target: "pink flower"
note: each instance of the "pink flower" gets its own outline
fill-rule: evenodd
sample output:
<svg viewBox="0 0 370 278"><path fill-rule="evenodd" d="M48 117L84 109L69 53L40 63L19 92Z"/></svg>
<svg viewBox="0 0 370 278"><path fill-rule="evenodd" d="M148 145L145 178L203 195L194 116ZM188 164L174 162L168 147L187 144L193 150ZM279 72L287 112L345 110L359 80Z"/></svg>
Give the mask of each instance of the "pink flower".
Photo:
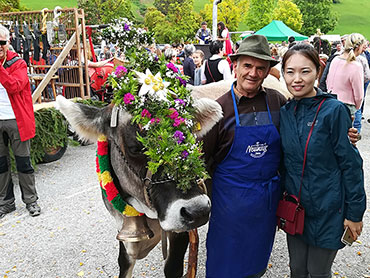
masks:
<svg viewBox="0 0 370 278"><path fill-rule="evenodd" d="M170 108L169 111L170 109L171 113L169 116L170 118L174 120L175 119L179 116L179 115L175 108Z"/></svg>
<svg viewBox="0 0 370 278"><path fill-rule="evenodd" d="M184 124L185 119L180 117L179 117L175 119L174 122L173 126L176 127L182 124L183 122Z"/></svg>
<svg viewBox="0 0 370 278"><path fill-rule="evenodd" d="M134 95L131 94L131 93L127 93L125 94L123 99L125 104L130 104L132 100L133 101L135 99Z"/></svg>
<svg viewBox="0 0 370 278"><path fill-rule="evenodd" d="M151 117L151 115L147 109L143 109L142 114L141 112L141 117L144 117L142 118L146 117L150 119Z"/></svg>
<svg viewBox="0 0 370 278"><path fill-rule="evenodd" d="M123 66L118 66L115 71L115 73L117 77L121 77L125 75L127 73L127 69Z"/></svg>
<svg viewBox="0 0 370 278"><path fill-rule="evenodd" d="M160 119L158 118L152 118L150 121L151 124L158 123L160 122Z"/></svg>

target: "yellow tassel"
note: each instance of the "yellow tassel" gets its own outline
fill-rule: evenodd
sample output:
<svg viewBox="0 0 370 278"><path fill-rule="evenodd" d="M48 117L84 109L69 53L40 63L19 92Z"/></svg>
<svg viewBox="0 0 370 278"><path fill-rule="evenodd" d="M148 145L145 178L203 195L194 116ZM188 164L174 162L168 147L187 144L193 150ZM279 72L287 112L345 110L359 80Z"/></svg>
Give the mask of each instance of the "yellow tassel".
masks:
<svg viewBox="0 0 370 278"><path fill-rule="evenodd" d="M101 177L103 189L105 189L105 185L108 183L113 181L109 171L105 171L105 172L101 174Z"/></svg>
<svg viewBox="0 0 370 278"><path fill-rule="evenodd" d="M124 215L129 216L139 216L140 214L136 209L129 205L126 205L126 207L124 211L123 212Z"/></svg>
<svg viewBox="0 0 370 278"><path fill-rule="evenodd" d="M101 134L100 136L99 134L98 141L103 141L101 142L107 141L107 137L105 135Z"/></svg>

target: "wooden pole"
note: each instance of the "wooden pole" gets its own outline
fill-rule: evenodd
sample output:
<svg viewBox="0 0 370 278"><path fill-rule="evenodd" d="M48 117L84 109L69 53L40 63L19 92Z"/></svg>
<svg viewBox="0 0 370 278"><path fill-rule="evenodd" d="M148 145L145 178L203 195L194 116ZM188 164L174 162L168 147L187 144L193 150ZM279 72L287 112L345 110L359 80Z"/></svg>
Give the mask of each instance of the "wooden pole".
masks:
<svg viewBox="0 0 370 278"><path fill-rule="evenodd" d="M67 44L49 70L44 78L40 83L32 95L32 100L34 104L43 91L59 68L59 67L67 56L69 52L72 48L76 42L76 31L71 37ZM80 30L82 26L78 26L78 30Z"/></svg>

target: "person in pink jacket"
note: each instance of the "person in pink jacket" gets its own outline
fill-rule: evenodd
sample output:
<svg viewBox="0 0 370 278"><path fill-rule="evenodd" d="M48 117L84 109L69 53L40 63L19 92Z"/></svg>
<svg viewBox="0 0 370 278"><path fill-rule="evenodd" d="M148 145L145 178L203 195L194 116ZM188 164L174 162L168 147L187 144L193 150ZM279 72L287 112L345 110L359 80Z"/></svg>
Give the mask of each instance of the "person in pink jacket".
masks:
<svg viewBox="0 0 370 278"><path fill-rule="evenodd" d="M337 95L338 100L339 100L346 104L350 110L352 116L361 106L364 95L364 74L362 65L356 61L356 57L361 53L366 39L360 34L354 33L347 37L343 54L334 58L331 63L326 82L328 92Z"/></svg>
<svg viewBox="0 0 370 278"><path fill-rule="evenodd" d="M37 203L38 198L35 186L34 170L31 163L30 156L30 139L35 136L35 122L31 92L30 85L27 73L27 66L25 61L19 57L15 52L9 51L9 30L0 24L0 218L15 210L15 201L13 185L11 177L11 173L9 153L9 143L12 148L15 158L22 195L22 199L31 216L35 216L39 215L41 211L40 207Z"/></svg>

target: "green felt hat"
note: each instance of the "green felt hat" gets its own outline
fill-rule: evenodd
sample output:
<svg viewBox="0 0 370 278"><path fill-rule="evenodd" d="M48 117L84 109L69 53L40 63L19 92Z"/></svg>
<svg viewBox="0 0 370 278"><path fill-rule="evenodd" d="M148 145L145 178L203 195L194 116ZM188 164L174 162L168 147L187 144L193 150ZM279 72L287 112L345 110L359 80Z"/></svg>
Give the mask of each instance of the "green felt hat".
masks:
<svg viewBox="0 0 370 278"><path fill-rule="evenodd" d="M267 61L269 61L271 66L272 67L279 63L278 61L271 57L271 55L269 45L266 37L261 35L254 35L247 37L242 41L238 50L236 54L233 54L229 56L231 60L232 61L233 61L237 60L240 56L244 55L245 56L249 56Z"/></svg>

